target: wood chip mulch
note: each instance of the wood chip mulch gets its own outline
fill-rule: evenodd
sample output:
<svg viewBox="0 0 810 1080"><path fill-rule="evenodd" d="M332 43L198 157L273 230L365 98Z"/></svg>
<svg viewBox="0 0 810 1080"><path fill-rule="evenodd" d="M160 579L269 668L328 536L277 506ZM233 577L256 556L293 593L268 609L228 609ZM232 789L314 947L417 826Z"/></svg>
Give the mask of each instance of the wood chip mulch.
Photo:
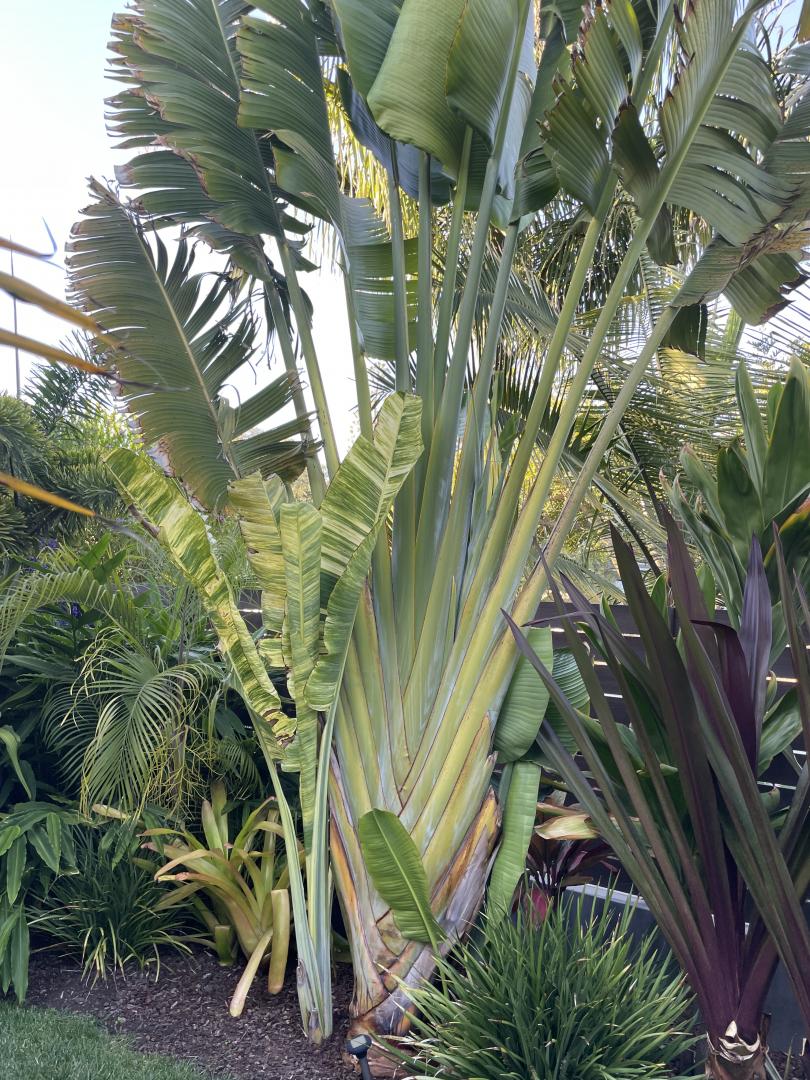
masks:
<svg viewBox="0 0 810 1080"><path fill-rule="evenodd" d="M233 1080L344 1080L352 1075L340 1057L345 1040L346 1018L352 979L348 967L339 968L335 984L335 1036L318 1050L308 1045L302 1030L293 970L289 971L284 989L277 997L267 994L260 976L252 986L243 1015L236 1020L228 1014L228 1003L242 970L238 966L223 969L211 953L196 950L191 956L170 955L162 957L157 982L154 969L141 972L134 968L126 974L92 982L83 981L77 964L46 952L31 958L28 1004L96 1017L111 1033L127 1035L138 1049L194 1062L216 1077Z"/></svg>
<svg viewBox="0 0 810 1080"><path fill-rule="evenodd" d="M266 992L260 978L253 984L242 1016L236 1020L228 1014L228 1004L242 969L220 967L213 955L200 949L190 956L170 955L162 957L158 980L153 969L142 972L131 968L125 978L119 974L94 983L83 980L77 964L48 952L32 955L28 1004L96 1017L111 1033L127 1035L138 1049L194 1062L221 1080L345 1080L354 1075L342 1059L352 978L348 966L339 967L334 987L335 1036L319 1050L308 1045L302 1030L293 970L289 971L283 992L273 997ZM697 1063L693 1054L676 1064L688 1074ZM784 1054L772 1054L781 1076L785 1068ZM798 1080L805 1077L798 1062L790 1075Z"/></svg>

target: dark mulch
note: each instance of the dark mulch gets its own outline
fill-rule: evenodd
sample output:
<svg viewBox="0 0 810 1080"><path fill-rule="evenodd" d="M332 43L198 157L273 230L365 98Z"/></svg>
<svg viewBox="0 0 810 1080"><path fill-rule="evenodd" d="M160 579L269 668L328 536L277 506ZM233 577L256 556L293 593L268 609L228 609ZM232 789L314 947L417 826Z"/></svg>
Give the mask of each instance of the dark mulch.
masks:
<svg viewBox="0 0 810 1080"><path fill-rule="evenodd" d="M119 975L94 984L83 981L77 965L48 953L32 956L28 1003L96 1017L111 1032L129 1036L137 1048L195 1062L216 1076L236 1080L343 1080L352 1075L341 1059L352 980L347 966L340 968L335 987L336 1035L321 1049L311 1048L303 1034L293 971L289 972L284 990L277 996L268 995L259 977L252 988L243 1014L238 1020L229 1016L228 1003L240 975L240 967L222 968L208 952L197 951L191 956L163 956L157 982L153 971L143 973L133 968L125 978Z"/></svg>
<svg viewBox="0 0 810 1080"><path fill-rule="evenodd" d="M699 1042L694 1050L684 1054L674 1063L674 1071L687 1075L702 1076L703 1044ZM806 1074L801 1063L796 1060L795 1053L791 1060L791 1070L786 1075L787 1061L787 1055L778 1051L773 1051L770 1056L781 1077L787 1080L810 1080L810 1074Z"/></svg>
<svg viewBox="0 0 810 1080"><path fill-rule="evenodd" d="M313 1049L303 1036L293 971L289 972L284 990L277 996L268 995L259 978L253 985L242 1018L233 1019L226 1008L240 973L240 968L221 968L211 953L199 949L190 956L164 955L157 982L152 972L130 971L124 979L120 974L94 984L82 980L77 964L48 952L31 957L28 1003L96 1017L110 1032L129 1036L137 1048L195 1062L223 1080L343 1080L353 1075L341 1057L346 1032L351 983L350 968L339 966L334 988L336 1035L323 1048ZM685 1072L701 1072L693 1054L676 1064ZM775 1052L772 1058L783 1076L786 1056ZM804 1080L804 1074L797 1065L790 1078Z"/></svg>

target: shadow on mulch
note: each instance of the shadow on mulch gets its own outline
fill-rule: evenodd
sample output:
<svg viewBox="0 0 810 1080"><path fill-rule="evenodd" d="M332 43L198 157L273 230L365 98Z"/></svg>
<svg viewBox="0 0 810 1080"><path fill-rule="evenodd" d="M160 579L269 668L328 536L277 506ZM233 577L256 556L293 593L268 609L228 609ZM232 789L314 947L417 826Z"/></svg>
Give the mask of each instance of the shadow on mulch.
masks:
<svg viewBox="0 0 810 1080"><path fill-rule="evenodd" d="M352 1075L341 1059L352 977L347 967L339 967L334 989L336 1034L324 1047L315 1050L306 1042L301 1025L294 971L289 971L283 992L276 996L269 995L258 978L251 989L243 1015L236 1020L228 1014L228 1005L242 968L222 968L208 952L196 951L190 956L169 955L162 957L158 981L153 970L141 973L136 969L94 984L84 981L76 964L47 953L31 957L28 1004L96 1017L110 1032L127 1035L138 1049L165 1054L200 1065L215 1076L235 1080L344 1080Z"/></svg>
<svg viewBox="0 0 810 1080"><path fill-rule="evenodd" d="M242 968L222 968L210 953L197 949L191 956L167 955L161 958L160 977L156 982L153 970L144 973L132 968L125 978L119 974L94 984L82 980L77 963L47 953L31 956L28 1004L96 1017L111 1033L127 1035L138 1049L194 1062L224 1080L346 1080L354 1075L342 1059L352 985L350 968L340 965L334 986L335 1036L321 1049L312 1048L303 1036L293 970L289 970L283 991L275 997L268 994L258 978L251 989L243 1015L237 1020L228 1015L228 1005ZM692 1053L676 1064L687 1074L702 1072ZM785 1056L777 1053L772 1058L783 1075ZM803 1080L799 1067L791 1076Z"/></svg>

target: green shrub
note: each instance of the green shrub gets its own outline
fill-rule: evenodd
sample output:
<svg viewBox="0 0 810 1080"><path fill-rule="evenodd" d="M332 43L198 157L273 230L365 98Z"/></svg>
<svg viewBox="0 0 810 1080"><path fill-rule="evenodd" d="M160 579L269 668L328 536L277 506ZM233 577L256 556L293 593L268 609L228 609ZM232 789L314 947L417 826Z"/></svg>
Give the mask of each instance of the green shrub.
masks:
<svg viewBox="0 0 810 1080"><path fill-rule="evenodd" d="M632 905L618 915L606 904L601 912L585 916L582 904L566 900L542 921L525 914L486 923L481 939L462 946L441 963L439 984L418 989L412 994L420 1012L406 1046L409 1075L418 1078L440 1076L449 1080L585 1080L653 1080L671 1075L666 1065L690 1045L691 998L682 980L657 953L652 935L635 942L628 931Z"/></svg>
<svg viewBox="0 0 810 1080"><path fill-rule="evenodd" d="M184 913L178 909L165 910L158 905L167 890L154 880L154 869L142 860L133 861L132 854L139 844L138 838L124 826L114 826L104 831L87 829L76 835L76 859L77 873L57 879L41 900L42 912L30 920L32 927L49 937L64 951L81 956L85 976L104 977L112 969L122 970L130 962L142 968L152 963L159 964L159 949L163 947L185 950L186 925Z"/></svg>

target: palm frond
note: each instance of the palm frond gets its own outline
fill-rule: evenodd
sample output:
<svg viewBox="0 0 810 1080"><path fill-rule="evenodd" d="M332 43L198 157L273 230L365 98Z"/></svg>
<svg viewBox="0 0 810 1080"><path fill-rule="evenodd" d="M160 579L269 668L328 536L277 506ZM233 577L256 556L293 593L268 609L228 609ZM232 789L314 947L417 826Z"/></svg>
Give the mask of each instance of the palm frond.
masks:
<svg viewBox="0 0 810 1080"><path fill-rule="evenodd" d="M207 506L220 507L229 482L246 471L277 472L291 481L304 469L308 448L294 437L308 429L308 422L297 418L256 433L252 429L279 413L293 397L294 379L285 372L246 401L231 403L226 391L240 371L250 365L256 330L254 319L243 304L230 304L230 282L217 277L208 288L204 276L193 272L194 252L186 239L181 239L172 262L165 244L156 234L151 245L137 217L99 184L92 185L96 199L73 232L68 263L73 300L115 331L122 348L106 358L124 377L141 384L141 388L129 396L129 405L139 420L147 444L168 450L175 470Z"/></svg>

